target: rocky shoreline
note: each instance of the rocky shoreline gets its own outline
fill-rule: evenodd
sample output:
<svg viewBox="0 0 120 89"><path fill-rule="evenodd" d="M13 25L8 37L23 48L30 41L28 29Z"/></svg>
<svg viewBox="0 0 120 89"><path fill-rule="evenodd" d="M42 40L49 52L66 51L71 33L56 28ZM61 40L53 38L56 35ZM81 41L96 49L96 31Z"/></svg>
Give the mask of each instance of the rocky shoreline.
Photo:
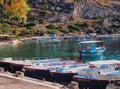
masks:
<svg viewBox="0 0 120 89"><path fill-rule="evenodd" d="M83 37L88 37L101 38L101 37L105 39L107 38L114 39L119 39L120 38L120 34L116 34L106 35L97 35L95 34L87 35L73 34L64 34L66 35L61 36L63 35L58 35L59 38L63 39L67 39L76 37L85 38ZM38 39L36 38L49 38L49 35L46 34L45 36L33 36L27 37L23 37L20 39L16 39L9 41L10 40L6 41L0 41L0 45L12 44L16 44L22 42L29 42L29 41L34 39L34 38Z"/></svg>

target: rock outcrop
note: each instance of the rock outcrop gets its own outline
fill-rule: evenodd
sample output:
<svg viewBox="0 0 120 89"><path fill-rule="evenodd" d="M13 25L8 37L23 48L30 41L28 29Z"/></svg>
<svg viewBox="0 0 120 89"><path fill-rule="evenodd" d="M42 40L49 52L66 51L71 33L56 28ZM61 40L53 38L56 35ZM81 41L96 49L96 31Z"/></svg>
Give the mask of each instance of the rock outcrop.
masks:
<svg viewBox="0 0 120 89"><path fill-rule="evenodd" d="M72 2L66 2L63 0L29 0L30 5L32 8L32 9L29 14L29 17L32 21L33 19L37 19L40 20L38 21L42 23L53 22L51 23L61 22L72 21L74 20L73 17L74 3Z"/></svg>
<svg viewBox="0 0 120 89"><path fill-rule="evenodd" d="M107 18L111 17L116 14L120 14L120 0L28 0L28 3L31 8L31 10L28 15L28 21L32 21L37 20L41 23L54 23L69 22L76 21L80 19L80 18L91 19L96 18L94 17L99 16L103 18ZM2 14L4 11L2 6L0 6L0 16L3 17L3 14Z"/></svg>
<svg viewBox="0 0 120 89"><path fill-rule="evenodd" d="M57 23L62 22L75 21L80 19L78 18L82 18L89 19L94 18L96 16L100 16L104 18L107 18L113 16L115 14L120 14L120 1L116 0L29 0L30 7L32 7L32 8L28 16L28 19L32 21L35 19L39 20L40 23L50 23L48 22Z"/></svg>

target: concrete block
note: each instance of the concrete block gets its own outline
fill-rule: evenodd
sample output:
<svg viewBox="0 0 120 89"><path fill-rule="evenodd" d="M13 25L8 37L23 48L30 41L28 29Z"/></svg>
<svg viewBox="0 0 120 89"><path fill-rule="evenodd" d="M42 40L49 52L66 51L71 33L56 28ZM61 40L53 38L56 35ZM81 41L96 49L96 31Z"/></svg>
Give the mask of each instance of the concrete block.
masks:
<svg viewBox="0 0 120 89"><path fill-rule="evenodd" d="M18 71L17 70L15 74L19 76L17 77L24 77L24 72Z"/></svg>

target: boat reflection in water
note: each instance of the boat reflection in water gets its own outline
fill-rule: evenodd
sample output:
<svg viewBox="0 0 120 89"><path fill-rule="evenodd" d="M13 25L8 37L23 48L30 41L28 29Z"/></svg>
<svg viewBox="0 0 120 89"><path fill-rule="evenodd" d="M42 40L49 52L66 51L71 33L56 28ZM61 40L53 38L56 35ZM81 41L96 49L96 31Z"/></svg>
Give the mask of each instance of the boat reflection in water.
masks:
<svg viewBox="0 0 120 89"><path fill-rule="evenodd" d="M82 59L83 62L91 61L104 60L106 59L104 55L105 54L99 54L101 55L97 55L87 56L83 56Z"/></svg>

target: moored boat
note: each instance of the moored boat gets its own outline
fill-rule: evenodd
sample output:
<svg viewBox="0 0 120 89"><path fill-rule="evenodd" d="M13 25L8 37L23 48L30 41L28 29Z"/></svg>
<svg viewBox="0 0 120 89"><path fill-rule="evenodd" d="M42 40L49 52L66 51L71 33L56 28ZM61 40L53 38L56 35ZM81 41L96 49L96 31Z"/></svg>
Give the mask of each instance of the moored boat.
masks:
<svg viewBox="0 0 120 89"><path fill-rule="evenodd" d="M79 51L80 55L80 57L85 56L90 56L103 54L103 53L106 49L104 45L103 41L82 41L81 43L80 41L81 47Z"/></svg>
<svg viewBox="0 0 120 89"><path fill-rule="evenodd" d="M49 61L49 62L42 63L38 63L30 66L28 67L29 66L25 67L24 66L25 72L24 71L25 75L26 76L34 78L43 80L44 79L48 81L54 81L53 74L52 75L50 71L55 70L59 68L65 67L70 65L74 63L74 61L59 61L53 62Z"/></svg>
<svg viewBox="0 0 120 89"><path fill-rule="evenodd" d="M3 67L5 71L12 72L10 73L15 73L17 71L22 71L23 66L26 66L31 65L31 61L27 61L17 60L12 60L12 58L5 58L2 60L0 60L0 67Z"/></svg>
<svg viewBox="0 0 120 89"><path fill-rule="evenodd" d="M73 81L72 77L78 73L78 71L82 71L82 69L90 67L88 65L84 64L80 64L74 63L76 64L73 64L69 66L63 68L59 68L55 70L51 71L51 72L53 76L54 81L58 83L64 84L68 84L72 81Z"/></svg>
<svg viewBox="0 0 120 89"><path fill-rule="evenodd" d="M34 37L31 39L36 40L42 43L46 43L50 44L59 43L62 39L56 35L54 34L50 34L49 37Z"/></svg>
<svg viewBox="0 0 120 89"><path fill-rule="evenodd" d="M116 69L118 70L115 69L120 66L116 65L116 63L120 63L120 61L114 60L105 60L107 61L102 61L90 62L95 66L90 68L83 70L86 71L86 74L81 75L83 74L79 73L81 74L78 73L78 75L74 75L73 77L74 81L78 82L79 84L79 88L82 89L88 89L86 88L91 89L106 89L107 85L109 85L110 82L112 84L117 82L120 81L120 70Z"/></svg>
<svg viewBox="0 0 120 89"><path fill-rule="evenodd" d="M4 59L0 60L0 67L3 67L5 71L12 72L10 73L15 73L17 71L22 71L22 68L25 66L30 66L35 63L40 63L38 62L44 63L48 62L59 61L59 59L55 58L57 59L51 59L37 60L14 60L11 58L2 58Z"/></svg>

